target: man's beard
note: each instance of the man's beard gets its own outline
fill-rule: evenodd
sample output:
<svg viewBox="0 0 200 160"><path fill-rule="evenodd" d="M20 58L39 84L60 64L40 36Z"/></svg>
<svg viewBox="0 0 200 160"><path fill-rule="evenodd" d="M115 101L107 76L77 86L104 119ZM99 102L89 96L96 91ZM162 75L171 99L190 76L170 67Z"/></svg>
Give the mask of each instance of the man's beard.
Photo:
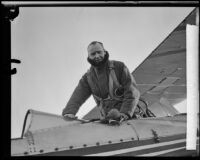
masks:
<svg viewBox="0 0 200 160"><path fill-rule="evenodd" d="M95 67L99 67L103 65L108 61L109 55L107 51L106 50L106 54L104 56L103 60L99 62L95 62L97 61L90 59L88 56L87 60L91 65Z"/></svg>

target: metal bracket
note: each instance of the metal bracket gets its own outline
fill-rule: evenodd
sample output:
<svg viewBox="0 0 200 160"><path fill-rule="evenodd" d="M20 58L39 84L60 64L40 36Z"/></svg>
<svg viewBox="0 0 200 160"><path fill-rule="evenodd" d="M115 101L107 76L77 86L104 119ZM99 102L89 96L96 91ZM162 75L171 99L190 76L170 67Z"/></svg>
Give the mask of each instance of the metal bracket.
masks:
<svg viewBox="0 0 200 160"><path fill-rule="evenodd" d="M152 133L153 134L155 143L156 143L160 142L160 138L158 136L157 132L155 130L151 129Z"/></svg>

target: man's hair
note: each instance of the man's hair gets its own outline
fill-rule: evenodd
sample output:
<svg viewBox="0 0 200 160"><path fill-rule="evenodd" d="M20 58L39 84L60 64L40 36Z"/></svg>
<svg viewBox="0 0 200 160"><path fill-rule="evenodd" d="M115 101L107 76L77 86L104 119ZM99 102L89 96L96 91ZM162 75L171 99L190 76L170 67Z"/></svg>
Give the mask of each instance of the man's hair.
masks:
<svg viewBox="0 0 200 160"><path fill-rule="evenodd" d="M93 41L88 45L87 50L89 47L89 46L97 44L100 44L103 48L105 50L102 42L97 41Z"/></svg>

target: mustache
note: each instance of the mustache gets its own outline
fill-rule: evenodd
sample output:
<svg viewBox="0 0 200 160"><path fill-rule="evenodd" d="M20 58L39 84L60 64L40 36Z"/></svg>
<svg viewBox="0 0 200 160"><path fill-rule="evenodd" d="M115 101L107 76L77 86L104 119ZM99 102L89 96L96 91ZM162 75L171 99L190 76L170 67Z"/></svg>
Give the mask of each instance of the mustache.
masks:
<svg viewBox="0 0 200 160"><path fill-rule="evenodd" d="M103 55L102 57L94 58L93 60L97 62L98 61L102 61L104 59Z"/></svg>

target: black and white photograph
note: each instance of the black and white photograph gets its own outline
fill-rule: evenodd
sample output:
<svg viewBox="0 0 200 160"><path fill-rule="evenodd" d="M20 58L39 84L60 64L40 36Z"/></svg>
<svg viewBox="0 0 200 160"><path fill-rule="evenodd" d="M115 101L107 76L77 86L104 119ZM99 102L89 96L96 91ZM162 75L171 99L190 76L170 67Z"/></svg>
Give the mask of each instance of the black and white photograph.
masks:
<svg viewBox="0 0 200 160"><path fill-rule="evenodd" d="M73 156L104 157L108 156L135 157L199 157L199 13L198 1L57 1L2 1L1 7L2 19L3 48L2 55L3 81L2 85L3 99L2 114L4 122L3 127L7 126L10 130L8 147L11 157L28 156Z"/></svg>

